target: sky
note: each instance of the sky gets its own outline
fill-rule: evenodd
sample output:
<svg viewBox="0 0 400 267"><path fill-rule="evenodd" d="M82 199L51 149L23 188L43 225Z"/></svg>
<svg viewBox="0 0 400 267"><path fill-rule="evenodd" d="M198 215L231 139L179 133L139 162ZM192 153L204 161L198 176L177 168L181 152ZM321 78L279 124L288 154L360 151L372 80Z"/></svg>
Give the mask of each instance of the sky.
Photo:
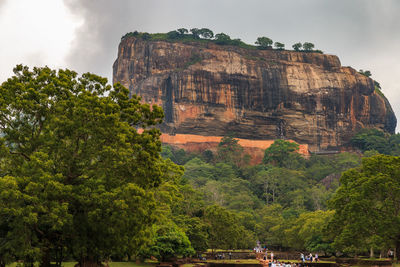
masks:
<svg viewBox="0 0 400 267"><path fill-rule="evenodd" d="M287 49L297 42L313 42L318 50L339 56L343 66L350 66L356 69L370 70L373 78L381 84L384 93L389 100L400 121L400 15L400 0L213 0L29 0L0 0L0 83L12 75L12 69L18 64L33 66L48 66L54 68L68 68L80 72L92 72L112 79L112 65L117 56L118 43L125 33L137 30L144 32L166 32L179 28L208 28L217 33L222 32L251 44L261 35L286 44Z"/></svg>

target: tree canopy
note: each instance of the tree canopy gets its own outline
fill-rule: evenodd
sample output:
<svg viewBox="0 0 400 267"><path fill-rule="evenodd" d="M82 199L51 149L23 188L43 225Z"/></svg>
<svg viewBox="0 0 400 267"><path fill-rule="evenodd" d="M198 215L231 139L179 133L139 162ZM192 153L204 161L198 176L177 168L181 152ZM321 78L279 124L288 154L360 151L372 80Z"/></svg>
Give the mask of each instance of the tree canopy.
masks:
<svg viewBox="0 0 400 267"><path fill-rule="evenodd" d="M331 205L335 212L333 219L330 225L331 230L335 235L335 246L345 251L356 252L368 248L382 248L387 249L391 247L396 247L396 255L400 255L400 229L398 226L400 222L400 157L381 155L375 155L377 156L367 157L362 160L362 165L358 168L349 170L344 173L340 180L341 184L331 201Z"/></svg>
<svg viewBox="0 0 400 267"><path fill-rule="evenodd" d="M293 163L293 160L301 160L301 159L297 152L299 148L298 144L294 142L286 141L281 139L277 139L270 147L265 150L263 162L266 163L271 163L276 165L280 167L287 167Z"/></svg>
<svg viewBox="0 0 400 267"><path fill-rule="evenodd" d="M300 42L293 44L292 47L295 51L300 51L303 46Z"/></svg>
<svg viewBox="0 0 400 267"><path fill-rule="evenodd" d="M280 50L284 50L285 46L284 44L279 42L275 42L274 44L275 48Z"/></svg>
<svg viewBox="0 0 400 267"><path fill-rule="evenodd" d="M24 260L26 264L40 261L43 266L49 266L50 261L61 262L60 256L65 249L83 266L92 263L98 263L113 254L134 254L139 247L148 241L149 227L155 220L153 211L156 204L153 191L174 173L171 163L160 158L161 145L159 130L151 127L162 121L163 113L160 107L141 103L139 97L133 96L129 98L128 90L119 84L112 87L107 84L107 79L88 73L79 77L73 70L53 70L47 67L30 69L19 64L14 70L15 75L0 86L0 162L1 166L0 189L0 240L8 240L5 247L0 241L0 255L11 255L15 258ZM137 128L145 129L139 134Z"/></svg>
<svg viewBox="0 0 400 267"><path fill-rule="evenodd" d="M304 52L305 51L312 51L314 48L315 47L314 44L309 42L305 42L303 45Z"/></svg>
<svg viewBox="0 0 400 267"><path fill-rule="evenodd" d="M264 49L271 48L271 47L273 43L273 42L270 38L266 37L258 37L256 42L254 43L257 45L262 49Z"/></svg>
<svg viewBox="0 0 400 267"><path fill-rule="evenodd" d="M219 33L215 35L215 40L217 44L223 44L221 45L228 44L231 40L230 36L224 33Z"/></svg>

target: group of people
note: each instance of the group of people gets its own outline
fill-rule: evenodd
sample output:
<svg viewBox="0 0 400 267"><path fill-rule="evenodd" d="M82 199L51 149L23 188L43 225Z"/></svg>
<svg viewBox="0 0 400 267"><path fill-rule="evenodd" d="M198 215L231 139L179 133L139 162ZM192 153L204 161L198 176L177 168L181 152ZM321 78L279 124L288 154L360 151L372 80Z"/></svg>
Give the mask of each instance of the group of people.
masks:
<svg viewBox="0 0 400 267"><path fill-rule="evenodd" d="M303 262L307 261L314 262L318 262L319 260L318 255L316 252L314 258L311 252L310 254L306 256L302 253L301 252L300 257L301 261Z"/></svg>
<svg viewBox="0 0 400 267"><path fill-rule="evenodd" d="M300 267L301 265L302 264L298 263L282 262L275 260L268 262L268 267Z"/></svg>
<svg viewBox="0 0 400 267"><path fill-rule="evenodd" d="M219 253L221 254L216 254L215 256L215 260L224 260L225 258L225 253ZM231 260L232 258L232 254L230 251L228 254L229 259Z"/></svg>

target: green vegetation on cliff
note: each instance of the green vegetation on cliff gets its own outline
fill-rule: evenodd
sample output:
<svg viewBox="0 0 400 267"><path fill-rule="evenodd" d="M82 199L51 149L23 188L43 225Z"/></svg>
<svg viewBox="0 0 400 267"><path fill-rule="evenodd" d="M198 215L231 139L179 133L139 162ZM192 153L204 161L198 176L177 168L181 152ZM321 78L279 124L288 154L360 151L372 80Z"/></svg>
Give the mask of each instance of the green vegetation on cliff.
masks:
<svg viewBox="0 0 400 267"><path fill-rule="evenodd" d="M210 29L204 28L199 29L197 28L193 28L189 30L184 28L180 28L166 33L154 33L150 34L146 32L140 32L136 31L127 33L121 37L122 40L128 37L133 37L140 38L144 40L151 40L156 41L160 40L174 42L189 42L210 43L214 43L220 45L225 45L236 46L248 49L272 49L272 43L277 50L284 50L285 44L278 42L273 43L272 39L265 37L258 37L255 43L258 46L251 45L244 42L240 39L232 39L229 35L222 33L214 34ZM323 53L321 50L314 50L314 44L307 42L303 44L299 43L301 45L295 44L293 47L295 51ZM301 50L302 46L305 49Z"/></svg>

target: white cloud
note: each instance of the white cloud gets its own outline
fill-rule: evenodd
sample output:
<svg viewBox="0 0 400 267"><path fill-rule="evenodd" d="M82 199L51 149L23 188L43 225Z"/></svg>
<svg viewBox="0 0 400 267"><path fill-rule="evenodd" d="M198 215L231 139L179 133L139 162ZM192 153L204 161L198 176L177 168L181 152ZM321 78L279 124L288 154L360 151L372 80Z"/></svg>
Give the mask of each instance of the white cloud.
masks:
<svg viewBox="0 0 400 267"><path fill-rule="evenodd" d="M78 18L72 15L64 5L63 0L12 0L5 3L2 7L2 12L0 18L0 30L1 34L0 51L0 81L4 81L7 78L12 75L12 69L17 64L23 64L31 66L42 66L45 64L54 67L65 67L64 58L71 47L71 43L74 38L75 29L80 25Z"/></svg>
<svg viewBox="0 0 400 267"><path fill-rule="evenodd" d="M274 40L285 43L289 49L293 43L308 41L315 43L316 48L339 56L343 64L358 69L371 70L373 78L380 82L396 114L400 117L400 86L399 80L400 66L398 62L400 41L398 30L400 26L400 0L335 0L276 0L204 0L200 1L180 0L12 0L0 0L0 82L11 75L12 68L17 64L40 65L46 64L52 67L67 67L82 72L89 71L111 78L112 65L116 57L120 37L130 31L164 32L182 27L208 27L216 33L224 32L235 38L240 38L249 43L253 43L258 36L268 36Z"/></svg>

